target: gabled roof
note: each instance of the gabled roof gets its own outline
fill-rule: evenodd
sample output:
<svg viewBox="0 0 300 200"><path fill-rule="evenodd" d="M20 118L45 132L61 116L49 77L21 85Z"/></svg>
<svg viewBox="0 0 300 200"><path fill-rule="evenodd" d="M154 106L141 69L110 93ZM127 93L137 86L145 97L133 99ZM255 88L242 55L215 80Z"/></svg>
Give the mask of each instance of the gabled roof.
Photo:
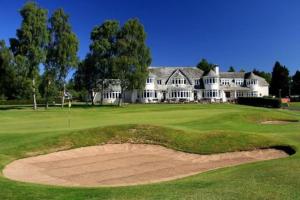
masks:
<svg viewBox="0 0 300 200"><path fill-rule="evenodd" d="M258 84L261 86L269 86L269 83L263 78L257 75L252 72L247 73L245 75L245 79L254 79L258 80Z"/></svg>
<svg viewBox="0 0 300 200"><path fill-rule="evenodd" d="M166 81L176 70L180 70L180 72L190 79L199 79L202 77L203 73L203 71L195 67L149 67L149 72L154 75L159 79L165 80Z"/></svg>
<svg viewBox="0 0 300 200"><path fill-rule="evenodd" d="M167 84L172 77L180 73L181 74L188 80L189 84L192 84L192 82L188 76L180 69L176 69L178 70L174 70L173 72L166 81L165 83Z"/></svg>
<svg viewBox="0 0 300 200"><path fill-rule="evenodd" d="M215 71L211 69L205 76L206 78L206 76L211 77L217 77L218 76Z"/></svg>

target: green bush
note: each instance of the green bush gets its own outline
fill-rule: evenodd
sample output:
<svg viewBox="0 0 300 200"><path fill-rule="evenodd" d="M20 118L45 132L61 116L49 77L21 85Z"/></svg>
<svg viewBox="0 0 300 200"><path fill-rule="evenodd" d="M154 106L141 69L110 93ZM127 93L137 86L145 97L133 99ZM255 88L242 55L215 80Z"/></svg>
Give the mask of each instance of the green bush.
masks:
<svg viewBox="0 0 300 200"><path fill-rule="evenodd" d="M33 101L29 99L25 99L21 100L17 99L15 100L0 100L0 105L30 105L34 102ZM45 100L42 99L38 99L40 100L37 100L37 104L45 104Z"/></svg>
<svg viewBox="0 0 300 200"><path fill-rule="evenodd" d="M253 106L262 107L276 108L280 108L281 106L281 100L278 98L269 98L251 97L239 97L237 101L238 104Z"/></svg>

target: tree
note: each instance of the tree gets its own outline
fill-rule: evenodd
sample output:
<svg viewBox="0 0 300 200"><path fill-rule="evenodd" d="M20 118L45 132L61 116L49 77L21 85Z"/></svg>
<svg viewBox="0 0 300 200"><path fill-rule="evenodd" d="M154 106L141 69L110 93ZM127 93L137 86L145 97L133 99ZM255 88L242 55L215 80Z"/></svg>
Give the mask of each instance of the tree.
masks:
<svg viewBox="0 0 300 200"><path fill-rule="evenodd" d="M29 64L28 60L25 56L19 55L18 55L14 57L14 64L15 74L15 78L13 82L15 90L14 91L15 93L13 98L16 99L30 99L32 95L32 83L31 78L27 76L29 73ZM38 75L37 75L35 77L38 81Z"/></svg>
<svg viewBox="0 0 300 200"><path fill-rule="evenodd" d="M32 82L32 86L33 108L35 109L37 108L36 99L36 76L38 75L39 65L45 60L46 50L46 46L48 42L47 17L47 10L43 9L33 2L27 2L24 6L20 11L22 18L21 28L17 30L17 38L10 39L11 48L15 56L21 55L27 58L28 64L28 72L27 76L31 78Z"/></svg>
<svg viewBox="0 0 300 200"><path fill-rule="evenodd" d="M145 85L146 80L148 76L148 67L151 63L151 54L149 49L146 44L146 34L142 25L138 19L131 19L126 22L122 28L118 33L116 46L117 52L115 60L114 71L115 76L120 82L121 91L119 99L119 105L121 105L123 96L124 90L129 89L142 89Z"/></svg>
<svg viewBox="0 0 300 200"><path fill-rule="evenodd" d="M116 55L116 36L119 31L120 27L118 22L113 20L108 20L110 21L106 21L101 25L96 27L92 30L91 37L92 42L90 46L91 55L93 59L95 66L95 71L97 79L99 82L101 94L101 104L103 104L103 93L109 82L108 80L112 78L112 71L114 63L114 59Z"/></svg>
<svg viewBox="0 0 300 200"><path fill-rule="evenodd" d="M292 82L293 80L292 85L292 94L295 95L300 95L300 71L297 70L296 72L292 77Z"/></svg>
<svg viewBox="0 0 300 200"><path fill-rule="evenodd" d="M58 93L59 89L58 86L57 79L55 79L55 73L52 68L48 68L50 67L46 65L45 67L45 71L41 78L41 83L39 89L40 92L43 97L44 97L45 101L45 109L48 109L50 100L54 100L54 97L58 96L59 92Z"/></svg>
<svg viewBox="0 0 300 200"><path fill-rule="evenodd" d="M230 66L228 70L228 72L235 72L235 70L233 66Z"/></svg>
<svg viewBox="0 0 300 200"><path fill-rule="evenodd" d="M50 31L50 42L48 48L47 60L47 64L53 66L56 70L58 74L58 78L62 85L62 102L61 106L63 107L64 105L66 89L66 78L70 70L78 65L78 60L77 53L79 44L78 40L76 36L72 31L71 25L69 23L69 15L65 14L63 9L57 9L53 14L49 20L50 24L49 33Z"/></svg>
<svg viewBox="0 0 300 200"><path fill-rule="evenodd" d="M74 86L77 91L81 91L81 93L87 93L90 95L91 103L93 106L94 104L94 89L96 88L97 84L97 79L95 71L96 71L95 64L95 63L92 56L89 53L82 62L80 62L77 70L74 75L74 82L75 86Z"/></svg>
<svg viewBox="0 0 300 200"><path fill-rule="evenodd" d="M205 72L206 73L213 69L214 69L215 65L211 63L210 63L205 59L204 58L202 59L201 60L197 65L197 69L198 68Z"/></svg>
<svg viewBox="0 0 300 200"><path fill-rule="evenodd" d="M244 69L240 69L239 73L240 72L245 72L245 70Z"/></svg>
<svg viewBox="0 0 300 200"><path fill-rule="evenodd" d="M11 98L12 92L13 94L12 88L13 90L12 85L14 84L14 80L15 74L13 66L13 56L10 50L6 46L4 41L2 40L0 40L0 99L1 97L1 96L5 98Z"/></svg>
<svg viewBox="0 0 300 200"><path fill-rule="evenodd" d="M289 94L289 71L286 67L282 65L277 61L274 66L272 73L271 88L271 94L272 94L279 97L286 96Z"/></svg>
<svg viewBox="0 0 300 200"><path fill-rule="evenodd" d="M262 77L263 78L270 84L271 83L272 75L272 74L268 72L260 71L254 68L252 72L258 76Z"/></svg>

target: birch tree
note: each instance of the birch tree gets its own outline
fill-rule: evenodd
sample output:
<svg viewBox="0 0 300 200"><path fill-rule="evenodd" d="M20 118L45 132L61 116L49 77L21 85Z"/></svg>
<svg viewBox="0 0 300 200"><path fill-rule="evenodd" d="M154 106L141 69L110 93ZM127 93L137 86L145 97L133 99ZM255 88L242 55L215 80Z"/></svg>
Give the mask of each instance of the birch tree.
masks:
<svg viewBox="0 0 300 200"><path fill-rule="evenodd" d="M48 43L47 17L47 10L43 9L33 2L29 2L24 5L24 7L20 10L20 14L22 18L22 21L20 29L18 29L16 34L17 38L10 39L11 48L15 56L20 55L26 57L28 64L28 73L24 75L30 77L32 81L32 89L33 109L35 110L37 109L36 96L36 77L38 74L39 69L39 65L44 62L46 54L46 47Z"/></svg>
<svg viewBox="0 0 300 200"><path fill-rule="evenodd" d="M57 9L53 14L49 20L50 24L49 33L50 31L50 42L48 48L47 60L49 65L51 65L58 70L56 70L58 74L58 78L61 83L62 87L61 98L61 106L64 107L66 88L66 78L71 69L76 68L78 64L78 59L77 54L79 43L76 35L72 31L71 26L69 22L69 16L65 13L63 9Z"/></svg>

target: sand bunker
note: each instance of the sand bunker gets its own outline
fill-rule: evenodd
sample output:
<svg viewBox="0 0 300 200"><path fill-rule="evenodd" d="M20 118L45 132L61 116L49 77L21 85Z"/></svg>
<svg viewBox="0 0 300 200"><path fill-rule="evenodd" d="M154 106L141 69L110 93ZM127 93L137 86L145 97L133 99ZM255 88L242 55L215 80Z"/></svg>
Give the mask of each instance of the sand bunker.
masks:
<svg viewBox="0 0 300 200"><path fill-rule="evenodd" d="M87 147L53 153L45 155L17 160L6 166L3 172L4 176L10 179L27 182L53 185L70 186L116 186L142 184L152 183L162 181L171 180L184 177L214 169L246 163L279 158L289 156L284 151L273 149L269 149L208 155L203 155L191 154L172 150L157 145L135 144L105 144L107 145Z"/></svg>
<svg viewBox="0 0 300 200"><path fill-rule="evenodd" d="M295 122L296 122L298 121L294 121L290 120L291 121L287 120L276 120L270 121L272 120L268 121L264 121L260 123L263 124L268 124L272 125L281 124L287 124Z"/></svg>

